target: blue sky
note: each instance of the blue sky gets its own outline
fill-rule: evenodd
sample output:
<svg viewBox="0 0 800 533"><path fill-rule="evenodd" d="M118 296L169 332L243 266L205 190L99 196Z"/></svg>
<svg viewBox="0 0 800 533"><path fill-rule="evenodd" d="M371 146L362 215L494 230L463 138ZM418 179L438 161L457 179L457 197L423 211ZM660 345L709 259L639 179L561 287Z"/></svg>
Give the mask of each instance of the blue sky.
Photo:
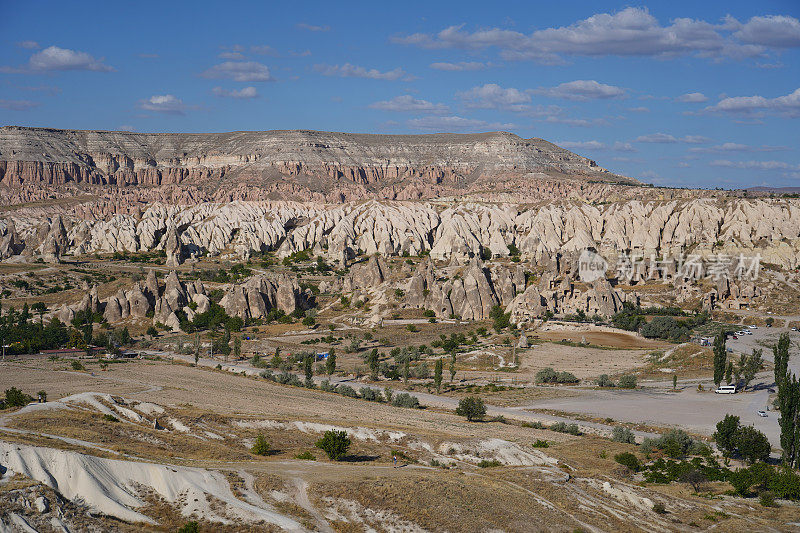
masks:
<svg viewBox="0 0 800 533"><path fill-rule="evenodd" d="M800 4L797 0L705 2L672 1L631 4L610 1L514 2L117 2L4 1L0 2L0 124L157 132L208 132L296 128L375 133L510 131L524 137L542 137L593 159L606 168L660 185L736 188L755 185L800 186Z"/></svg>

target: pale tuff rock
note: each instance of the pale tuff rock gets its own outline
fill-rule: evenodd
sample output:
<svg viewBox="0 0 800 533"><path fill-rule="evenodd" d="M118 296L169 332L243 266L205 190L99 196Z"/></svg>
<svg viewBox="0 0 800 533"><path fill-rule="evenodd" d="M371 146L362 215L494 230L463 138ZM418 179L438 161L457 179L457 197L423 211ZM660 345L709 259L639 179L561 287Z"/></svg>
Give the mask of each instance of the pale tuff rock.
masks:
<svg viewBox="0 0 800 533"><path fill-rule="evenodd" d="M365 262L359 263L352 266L350 274L345 278L344 285L344 291L349 292L377 287L387 278L388 272L387 266L383 257L377 255L373 255Z"/></svg>
<svg viewBox="0 0 800 533"><path fill-rule="evenodd" d="M322 250L332 262L355 258L356 250L368 255L416 255L429 250L433 259L463 262L488 250L494 256L508 256L508 246L515 244L525 259L547 260L557 253L574 254L591 247L612 261L621 251L644 255L672 256L688 250L708 256L719 251L733 255L761 253L763 261L789 268L800 266L800 202L789 200L696 199L687 201L653 202L630 201L605 205L571 204L528 207L466 203L444 208L436 204L370 201L358 204L346 204L327 210L322 205L287 202L261 203L233 202L225 204L199 204L184 208L153 203L138 218L133 214L115 215L106 220L74 220L65 240L59 228L68 226L55 220L45 227L37 226L43 212L17 210L0 230L0 238L10 242L13 228L15 245L0 246L3 254L36 253L46 240L50 259L59 254L155 250L171 242L170 262L180 260L180 252L215 255L227 251L243 257L251 253L277 249L280 258L301 250Z"/></svg>
<svg viewBox="0 0 800 533"><path fill-rule="evenodd" d="M179 266L185 259L181 242L177 232L177 228L174 224L170 224L163 239L163 248L166 254L166 266L171 267Z"/></svg>
<svg viewBox="0 0 800 533"><path fill-rule="evenodd" d="M306 309L310 295L301 291L296 279L285 274L281 274L273 278L265 275L254 276L244 284L231 286L219 303L229 315L244 318L264 318L273 309L277 309L287 314L294 312L296 308ZM198 301L198 313L201 306Z"/></svg>
<svg viewBox="0 0 800 533"><path fill-rule="evenodd" d="M57 215L51 224L48 232L39 248L40 257L47 263L57 263L61 261L61 256L66 250L68 245L67 232L63 222L61 216Z"/></svg>
<svg viewBox="0 0 800 533"><path fill-rule="evenodd" d="M149 300L142 290L140 285L137 281L130 290L126 294L130 309L130 314L135 317L141 318L146 316L148 312L153 308Z"/></svg>
<svg viewBox="0 0 800 533"><path fill-rule="evenodd" d="M24 248L24 244L17 235L13 220L0 220L0 260L6 259L21 252Z"/></svg>

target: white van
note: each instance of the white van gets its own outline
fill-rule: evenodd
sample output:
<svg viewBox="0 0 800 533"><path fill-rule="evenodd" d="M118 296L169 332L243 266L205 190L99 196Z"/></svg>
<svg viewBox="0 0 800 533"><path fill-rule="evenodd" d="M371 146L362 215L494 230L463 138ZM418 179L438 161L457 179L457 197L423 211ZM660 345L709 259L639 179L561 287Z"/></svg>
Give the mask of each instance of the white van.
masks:
<svg viewBox="0 0 800 533"><path fill-rule="evenodd" d="M737 391L736 386L732 385L723 385L714 391L714 392L718 394L735 394Z"/></svg>

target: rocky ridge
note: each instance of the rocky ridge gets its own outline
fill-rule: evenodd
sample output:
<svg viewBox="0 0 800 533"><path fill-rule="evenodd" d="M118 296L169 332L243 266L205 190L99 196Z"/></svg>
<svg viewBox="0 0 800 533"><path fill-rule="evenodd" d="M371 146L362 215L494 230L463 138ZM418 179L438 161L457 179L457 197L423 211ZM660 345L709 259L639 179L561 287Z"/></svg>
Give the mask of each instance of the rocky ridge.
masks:
<svg viewBox="0 0 800 533"><path fill-rule="evenodd" d="M337 202L374 197L397 199L431 198L472 191L503 190L508 180L522 180L517 186L529 186L531 181L542 181L542 191L559 189L559 185L546 183L549 175L558 176L558 181L576 178L578 189L590 182L638 184L635 180L618 176L598 167L596 163L539 138L524 139L509 133L410 135L373 135L298 130L207 134L155 134L120 132L63 130L9 126L0 128L0 184L17 203L39 197L43 185L51 195L54 190L85 191L125 188L195 187L206 200L240 199L261 200L269 198L312 199Z"/></svg>

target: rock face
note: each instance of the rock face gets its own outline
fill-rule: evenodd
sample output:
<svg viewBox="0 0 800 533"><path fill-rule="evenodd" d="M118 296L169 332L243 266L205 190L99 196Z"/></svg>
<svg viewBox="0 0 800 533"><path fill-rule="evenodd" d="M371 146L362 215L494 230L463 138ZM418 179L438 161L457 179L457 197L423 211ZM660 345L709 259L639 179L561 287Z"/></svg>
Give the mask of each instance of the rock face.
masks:
<svg viewBox="0 0 800 533"><path fill-rule="evenodd" d="M220 305L224 308L229 315L240 317L245 320L249 318L264 318L271 310L276 309L290 315L298 308L307 310L312 295L300 289L296 279L285 274L272 277L265 275L254 276L245 283L231 286L220 301Z"/></svg>
<svg viewBox="0 0 800 533"><path fill-rule="evenodd" d="M382 190L384 197L416 198L436 195L438 191L457 188L484 176L495 177L545 171L607 179L610 174L591 161L541 139L523 139L509 133L410 135L370 135L298 130L207 134L154 134L122 132L64 130L5 126L0 129L0 185L16 188L31 184L57 186L76 184L103 186L159 186L173 184L193 184L202 186L223 179L231 184L261 182L267 188L279 178L300 189L313 190L302 185L304 178L311 177L329 189L329 198ZM291 192L285 183L280 189ZM616 181L624 178L611 176Z"/></svg>
<svg viewBox="0 0 800 533"><path fill-rule="evenodd" d="M445 206L436 203L371 201L333 206L313 203L277 202L231 202L223 204L204 203L184 208L154 203L140 213L82 220L64 213L24 208L15 211L0 224L0 254L38 256L54 260L62 255L165 250L170 264L178 264L190 256L230 254L240 257L276 249L280 258L302 250L315 250L337 264L345 257L351 261L358 251L379 256L430 254L433 259L465 261L489 253L494 257L508 256L514 248L524 260L548 261L557 254L573 256L590 247L613 262L619 253L634 253L648 259L652 256L677 256L688 251L706 257L721 253L734 256L762 254L762 261L790 269L800 267L800 201L759 199L693 200L664 202L622 202L599 206L584 204L552 204L541 207L501 204L487 205L468 202ZM649 275L647 267L634 273L634 281L640 281Z"/></svg>

